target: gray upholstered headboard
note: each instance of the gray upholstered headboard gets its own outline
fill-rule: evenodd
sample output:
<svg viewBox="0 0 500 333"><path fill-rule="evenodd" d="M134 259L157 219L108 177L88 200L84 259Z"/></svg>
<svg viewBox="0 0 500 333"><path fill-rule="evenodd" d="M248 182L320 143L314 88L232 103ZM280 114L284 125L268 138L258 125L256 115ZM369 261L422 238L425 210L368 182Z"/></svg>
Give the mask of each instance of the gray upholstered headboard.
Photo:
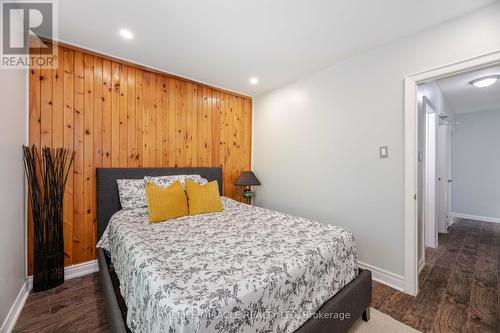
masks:
<svg viewBox="0 0 500 333"><path fill-rule="evenodd" d="M198 174L209 181L218 180L219 191L222 195L222 168L218 167L201 167L197 168L97 168L97 241L101 238L112 215L121 209L116 179L140 179L146 176L178 175L183 174Z"/></svg>

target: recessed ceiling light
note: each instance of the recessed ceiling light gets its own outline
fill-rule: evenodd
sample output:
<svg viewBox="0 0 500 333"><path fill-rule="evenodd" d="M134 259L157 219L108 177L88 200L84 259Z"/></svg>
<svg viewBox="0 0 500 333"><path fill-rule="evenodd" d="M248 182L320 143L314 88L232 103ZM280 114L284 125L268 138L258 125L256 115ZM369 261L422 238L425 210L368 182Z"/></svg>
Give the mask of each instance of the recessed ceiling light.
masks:
<svg viewBox="0 0 500 333"><path fill-rule="evenodd" d="M253 86L254 85L258 84L259 80L257 77L254 77L250 78L250 82Z"/></svg>
<svg viewBox="0 0 500 333"><path fill-rule="evenodd" d="M120 32L120 34L123 38L128 39L132 39L133 37L133 36L132 32L126 29L121 29Z"/></svg>
<svg viewBox="0 0 500 333"><path fill-rule="evenodd" d="M490 75L492 76L488 76L473 80L474 81L469 82L469 84L477 88L485 88L490 86L497 82L500 76L500 75Z"/></svg>

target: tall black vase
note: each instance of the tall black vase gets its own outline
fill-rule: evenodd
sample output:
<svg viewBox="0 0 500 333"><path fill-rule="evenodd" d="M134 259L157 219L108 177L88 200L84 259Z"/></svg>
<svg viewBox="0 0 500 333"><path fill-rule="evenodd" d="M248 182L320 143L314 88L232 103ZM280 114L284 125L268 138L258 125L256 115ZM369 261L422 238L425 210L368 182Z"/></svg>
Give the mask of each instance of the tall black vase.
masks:
<svg viewBox="0 0 500 333"><path fill-rule="evenodd" d="M63 229L63 199L65 186L69 170L74 157L74 153L62 148L54 149L43 147L40 154L34 145L30 147L23 146L25 166L28 182L29 194L34 226L34 261L33 288L35 292L49 289L64 283L64 252Z"/></svg>
<svg viewBox="0 0 500 333"><path fill-rule="evenodd" d="M34 261L33 288L34 292L47 290L56 287L64 282L64 250L62 218L55 217L52 221L52 227L47 230L42 230L46 224L40 221L34 221ZM42 234L42 237L36 236Z"/></svg>

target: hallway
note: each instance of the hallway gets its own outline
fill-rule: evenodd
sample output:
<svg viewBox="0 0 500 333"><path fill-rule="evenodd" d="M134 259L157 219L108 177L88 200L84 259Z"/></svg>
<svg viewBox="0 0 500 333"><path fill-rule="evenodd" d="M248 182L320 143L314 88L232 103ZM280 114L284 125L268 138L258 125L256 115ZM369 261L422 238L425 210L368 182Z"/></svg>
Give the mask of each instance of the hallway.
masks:
<svg viewBox="0 0 500 333"><path fill-rule="evenodd" d="M439 234L439 247L435 249L426 248L426 264L419 276L420 291L417 297L413 297L376 282L373 286L373 307L412 327L423 332L500 332L500 326L500 239L500 224L488 223L462 219L458 219L449 229L449 234Z"/></svg>

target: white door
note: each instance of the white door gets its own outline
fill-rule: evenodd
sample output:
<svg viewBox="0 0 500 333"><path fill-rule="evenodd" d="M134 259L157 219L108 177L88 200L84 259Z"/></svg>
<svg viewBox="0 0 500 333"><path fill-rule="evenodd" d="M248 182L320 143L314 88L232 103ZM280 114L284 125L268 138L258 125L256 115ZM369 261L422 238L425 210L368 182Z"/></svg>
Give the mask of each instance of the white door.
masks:
<svg viewBox="0 0 500 333"><path fill-rule="evenodd" d="M451 126L447 126L449 127L447 133L448 138L447 145L448 167L447 165L448 170L446 190L446 226L448 227L453 224L453 218L451 215L452 208L451 203L451 198L452 188L453 184L451 163L452 163L451 153L452 145L451 147L452 139L452 131L455 129Z"/></svg>
<svg viewBox="0 0 500 333"><path fill-rule="evenodd" d="M436 113L428 101L425 101L425 114L426 118L425 141L424 196L424 202L423 206L424 216L425 246L436 248L438 244L437 217L437 187L436 172L437 160L438 118Z"/></svg>
<svg viewBox="0 0 500 333"><path fill-rule="evenodd" d="M449 190L451 178L450 171L450 126L447 125L447 121L441 120L438 126L437 159L437 213L438 233L446 233L449 223L448 224L449 201L450 201L449 194Z"/></svg>

